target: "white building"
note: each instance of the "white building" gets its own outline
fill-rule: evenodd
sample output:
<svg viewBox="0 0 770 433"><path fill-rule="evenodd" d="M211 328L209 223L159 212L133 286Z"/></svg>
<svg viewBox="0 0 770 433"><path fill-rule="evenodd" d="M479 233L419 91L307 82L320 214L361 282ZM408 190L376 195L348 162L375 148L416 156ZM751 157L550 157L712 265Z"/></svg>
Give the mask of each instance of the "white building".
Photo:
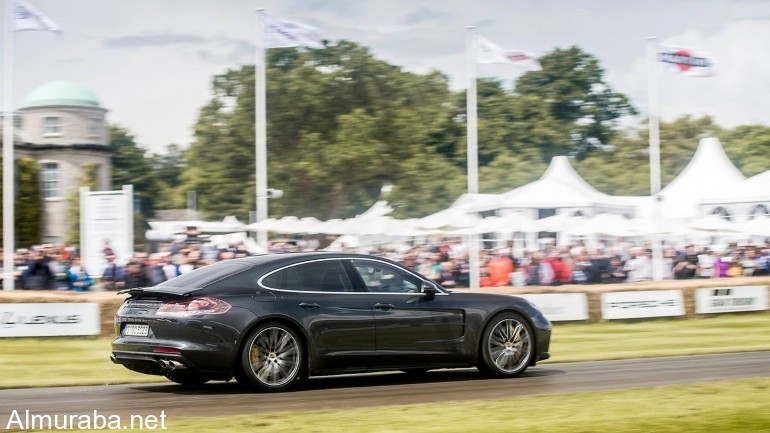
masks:
<svg viewBox="0 0 770 433"><path fill-rule="evenodd" d="M40 164L41 174L41 192L44 202L43 212L44 216L42 236L44 242L62 242L68 239L70 234L67 218L69 203L67 198L77 194L85 175L86 166L94 165L96 174L96 184L94 190L111 190L111 155L108 132L105 117L108 110L102 107L93 93L85 87L71 81L54 81L38 87L26 97L20 109L21 117L21 142L15 142L15 154L17 158L32 158Z"/></svg>

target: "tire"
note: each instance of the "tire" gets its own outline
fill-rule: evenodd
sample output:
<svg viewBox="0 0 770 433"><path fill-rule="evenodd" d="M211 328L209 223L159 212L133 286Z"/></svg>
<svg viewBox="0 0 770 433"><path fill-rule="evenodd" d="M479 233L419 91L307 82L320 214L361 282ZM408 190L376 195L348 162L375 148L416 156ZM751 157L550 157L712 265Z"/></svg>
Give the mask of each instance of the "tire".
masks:
<svg viewBox="0 0 770 433"><path fill-rule="evenodd" d="M174 373L170 373L165 375L166 378L175 383L186 386L193 387L201 386L210 380L208 377L185 374Z"/></svg>
<svg viewBox="0 0 770 433"><path fill-rule="evenodd" d="M271 322L259 325L248 337L241 353L241 365L243 378L251 385L260 391L275 392L288 390L302 380L305 368L304 353L301 339L294 330L284 324Z"/></svg>
<svg viewBox="0 0 770 433"><path fill-rule="evenodd" d="M494 317L485 327L480 344L480 357L478 369L489 376L500 378L507 378L520 376L530 365L534 356L534 337L531 326L518 313L503 313Z"/></svg>

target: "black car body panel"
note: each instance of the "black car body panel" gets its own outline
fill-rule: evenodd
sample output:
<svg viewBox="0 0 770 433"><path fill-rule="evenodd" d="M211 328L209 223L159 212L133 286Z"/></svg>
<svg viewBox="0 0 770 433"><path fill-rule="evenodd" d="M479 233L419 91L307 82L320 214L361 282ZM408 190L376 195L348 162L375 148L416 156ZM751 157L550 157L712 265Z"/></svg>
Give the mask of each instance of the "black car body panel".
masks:
<svg viewBox="0 0 770 433"><path fill-rule="evenodd" d="M130 295L115 317L116 338L112 344L113 361L141 373L165 375L182 371L189 376L198 375L213 379L228 379L239 374L245 342L254 329L265 323L279 323L291 328L300 338L305 361L305 375L321 375L352 372L476 366L480 361L481 336L492 319L504 312L519 314L529 324L533 335L534 352L529 365L548 357L551 324L531 303L515 296L495 295L480 292L450 293L418 274L390 261L371 256L339 253L293 253L249 257L210 265L153 287L124 292ZM426 283L435 287L435 295L422 292Z"/></svg>

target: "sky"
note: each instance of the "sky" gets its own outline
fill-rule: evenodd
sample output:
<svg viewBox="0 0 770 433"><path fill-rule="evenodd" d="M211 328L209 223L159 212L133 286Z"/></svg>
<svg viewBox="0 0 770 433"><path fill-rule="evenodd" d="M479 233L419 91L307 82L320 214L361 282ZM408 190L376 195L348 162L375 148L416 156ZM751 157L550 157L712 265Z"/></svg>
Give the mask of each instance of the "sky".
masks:
<svg viewBox="0 0 770 433"><path fill-rule="evenodd" d="M136 137L137 143L152 152L163 153L168 144L190 145L199 109L210 99L212 76L255 61L255 8L264 8L272 18L317 26L330 41L345 39L367 46L376 57L418 74L435 69L449 75L454 91L466 89L466 26L476 26L478 33L507 49L521 49L541 55L553 50L576 45L598 58L613 89L627 95L642 114L624 123L635 125L646 115L648 97L646 55L647 38L653 36L663 43L697 48L709 52L715 63L715 76L707 78L684 77L663 72L659 73L660 113L664 121L684 115L712 115L721 126L731 127L744 124L770 124L770 0L282 0L26 0L61 26L62 37L46 32L15 32L13 99L17 108L34 88L53 80L73 80L92 90L108 112L108 122L125 128ZM478 65L478 74L511 83L521 72L507 65Z"/></svg>

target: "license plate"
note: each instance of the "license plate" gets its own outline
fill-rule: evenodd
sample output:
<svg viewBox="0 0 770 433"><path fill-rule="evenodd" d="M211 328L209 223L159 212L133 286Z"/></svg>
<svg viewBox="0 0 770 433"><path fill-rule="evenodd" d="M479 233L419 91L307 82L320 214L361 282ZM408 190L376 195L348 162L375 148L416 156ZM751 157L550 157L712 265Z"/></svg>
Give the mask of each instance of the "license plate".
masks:
<svg viewBox="0 0 770 433"><path fill-rule="evenodd" d="M124 326L123 334L127 336L148 336L149 332L149 325L139 324L128 324Z"/></svg>

